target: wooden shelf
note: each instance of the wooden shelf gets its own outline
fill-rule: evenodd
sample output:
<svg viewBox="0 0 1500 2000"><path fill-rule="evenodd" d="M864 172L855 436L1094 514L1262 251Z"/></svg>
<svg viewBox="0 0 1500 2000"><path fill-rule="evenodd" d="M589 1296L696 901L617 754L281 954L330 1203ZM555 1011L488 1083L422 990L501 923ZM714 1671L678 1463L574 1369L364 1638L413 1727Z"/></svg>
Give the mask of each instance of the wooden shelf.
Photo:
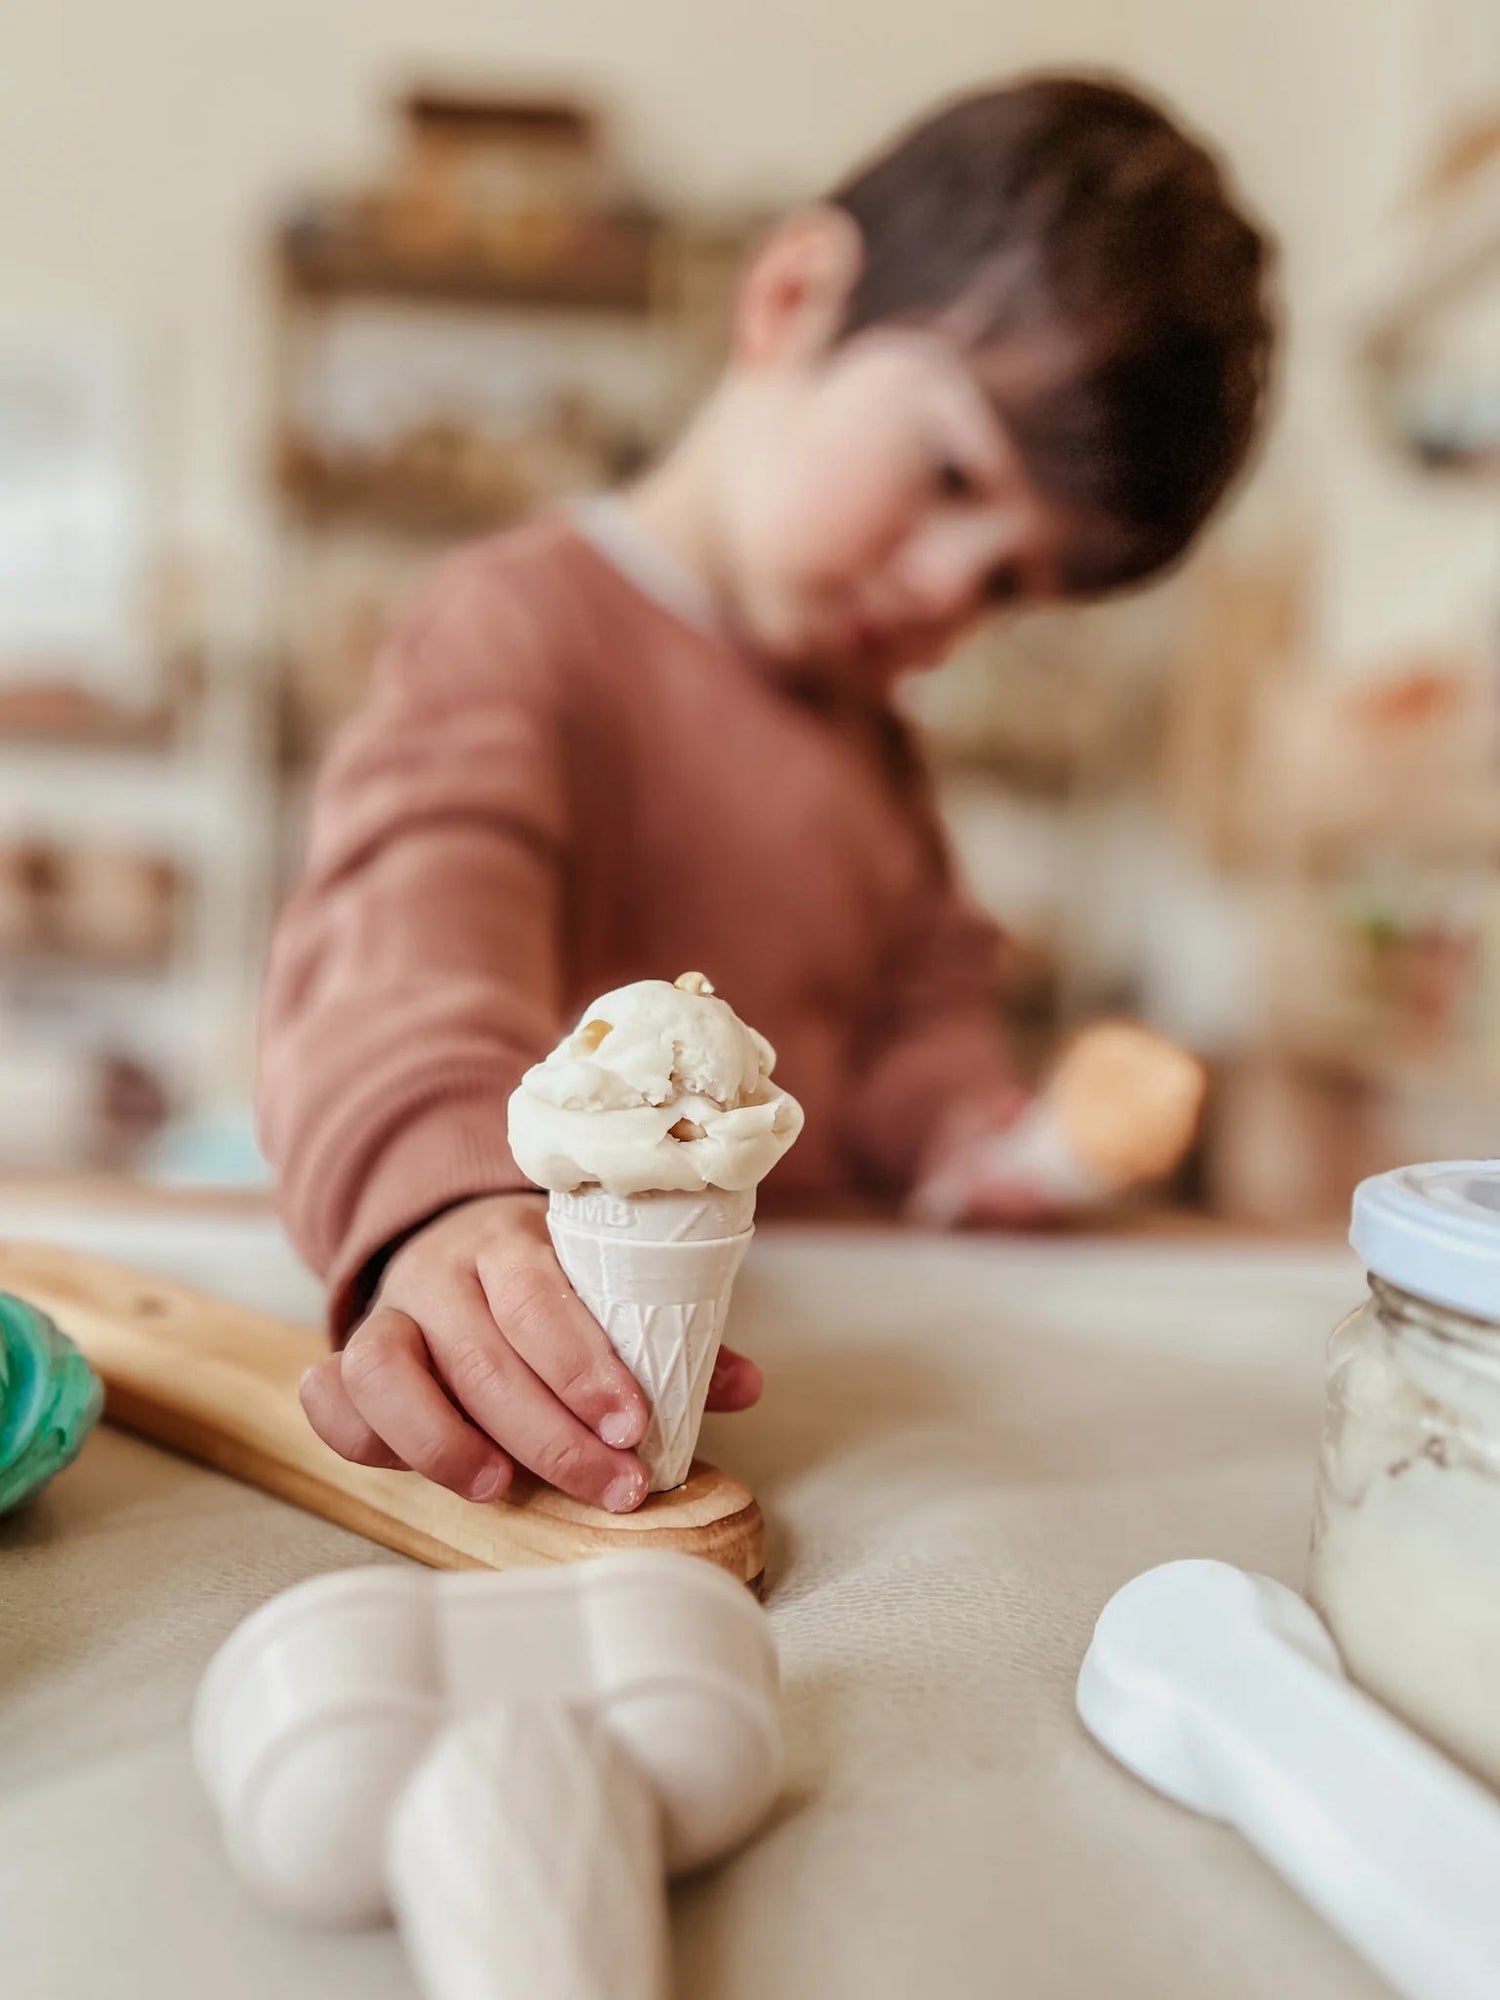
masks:
<svg viewBox="0 0 1500 2000"><path fill-rule="evenodd" d="M172 746L178 731L179 703L167 699L141 710L107 702L90 690L67 681L40 681L0 687L0 743L56 745L60 747L162 749Z"/></svg>
<svg viewBox="0 0 1500 2000"><path fill-rule="evenodd" d="M1306 818L1263 830L1260 846L1269 853L1293 851L1303 857L1305 869L1314 876L1342 873L1368 859L1393 853L1412 864L1483 863L1500 855L1500 787L1486 779L1456 783L1435 778L1412 784L1404 797L1391 801L1387 809Z"/></svg>
<svg viewBox="0 0 1500 2000"><path fill-rule="evenodd" d="M607 215L525 219L453 224L424 245L415 227L399 234L399 210L379 203L355 202L318 208L290 222L281 233L277 251L282 282L288 294L308 300L366 298L532 311L644 316L654 309L661 227L645 218ZM501 247L503 229L514 237L514 247Z"/></svg>
<svg viewBox="0 0 1500 2000"><path fill-rule="evenodd" d="M545 440L508 446L435 431L385 455L331 455L296 435L284 438L277 451L276 474L283 497L307 522L354 522L407 534L449 536L486 531L526 519L572 492L593 491L629 475L645 453L634 440L592 440L572 451L560 446L550 455Z"/></svg>
<svg viewBox="0 0 1500 2000"><path fill-rule="evenodd" d="M1281 1054L1309 1067L1337 1074L1381 1088L1426 1091L1446 1097L1458 1097L1487 1102L1500 1102L1500 1058L1492 1065L1476 1054L1425 1054L1404 1044L1399 1038L1374 1032L1352 1021L1346 1024L1332 1022L1284 1029L1274 1035L1274 1047Z"/></svg>
<svg viewBox="0 0 1500 2000"><path fill-rule="evenodd" d="M530 504L522 495L484 495L458 487L449 479L405 471L396 465L357 464L321 457L299 446L288 446L279 453L278 486L289 503L306 520L317 523L341 521L386 528L408 534L457 535L503 526L524 516Z"/></svg>
<svg viewBox="0 0 1500 2000"><path fill-rule="evenodd" d="M109 976L160 977L171 971L174 953L170 944L138 951L86 950L40 945L11 951L0 945L0 978L44 979Z"/></svg>
<svg viewBox="0 0 1500 2000"><path fill-rule="evenodd" d="M1006 743L998 741L969 745L950 739L930 736L917 727L923 738L928 766L936 778L978 778L1007 792L1030 799L1051 802L1067 800L1075 790L1084 761L1075 749L1060 747L1046 751L1029 742Z"/></svg>

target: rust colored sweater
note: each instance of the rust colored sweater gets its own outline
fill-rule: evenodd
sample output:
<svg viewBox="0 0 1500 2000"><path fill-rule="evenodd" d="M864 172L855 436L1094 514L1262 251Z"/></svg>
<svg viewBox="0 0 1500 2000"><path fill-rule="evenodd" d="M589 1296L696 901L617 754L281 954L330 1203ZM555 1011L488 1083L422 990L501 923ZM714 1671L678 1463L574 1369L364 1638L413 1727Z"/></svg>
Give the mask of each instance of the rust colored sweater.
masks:
<svg viewBox="0 0 1500 2000"><path fill-rule="evenodd" d="M765 1190L778 1205L910 1183L935 1128L960 1099L1001 1086L1006 1073L997 1015L996 933L955 890L920 768L900 723L875 699L797 683L648 596L568 520L556 518L467 547L444 562L388 639L368 704L340 736L319 782L305 879L279 920L262 1013L259 1125L293 1240L329 1285L336 1333L361 1309L369 1267L396 1238L458 1198L524 1185L506 1146L506 1100L525 1068L542 1057L592 996L625 982L699 968L779 1052L778 1077L806 1105L806 1133Z"/></svg>

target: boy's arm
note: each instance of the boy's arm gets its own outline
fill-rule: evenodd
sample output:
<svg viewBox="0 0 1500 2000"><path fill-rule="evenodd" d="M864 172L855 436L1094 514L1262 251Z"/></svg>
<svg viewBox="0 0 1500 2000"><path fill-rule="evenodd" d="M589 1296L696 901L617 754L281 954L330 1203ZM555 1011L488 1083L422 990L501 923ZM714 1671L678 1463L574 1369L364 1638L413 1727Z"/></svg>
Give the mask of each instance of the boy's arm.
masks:
<svg viewBox="0 0 1500 2000"><path fill-rule="evenodd" d="M332 1325L341 1334L367 1300L360 1294L371 1263L422 1221L464 1198L525 1186L506 1145L506 1099L525 1068L553 1044L560 1006L558 940L567 810L553 683L521 608L468 557L448 564L385 648L372 701L342 736L318 785L306 877L278 923L260 1024L260 1138L277 1175L284 1218L303 1255L330 1283Z"/></svg>
<svg viewBox="0 0 1500 2000"><path fill-rule="evenodd" d="M1011 1077L1001 1022L1001 936L997 926L974 906L956 884L944 844L934 829L931 861L888 948L879 992L871 996L868 1035L850 1134L860 1164L869 1176L888 1189L908 1193L961 1136L974 1129L997 1130L1012 1121L1026 1105L1027 1095Z"/></svg>
<svg viewBox="0 0 1500 2000"><path fill-rule="evenodd" d="M853 1138L873 1177L904 1194L917 1218L940 1226L967 1220L1020 1224L1042 1222L1105 1202L1129 1188L1163 1178L1178 1165L1191 1143L1204 1099L1204 1072L1198 1060L1142 1027L1121 1021L1100 1023L1077 1038L1037 1098L1011 1080L1000 1025L999 930L965 901L935 836L934 863L904 926L899 926L875 1009L875 1038L858 1089Z"/></svg>

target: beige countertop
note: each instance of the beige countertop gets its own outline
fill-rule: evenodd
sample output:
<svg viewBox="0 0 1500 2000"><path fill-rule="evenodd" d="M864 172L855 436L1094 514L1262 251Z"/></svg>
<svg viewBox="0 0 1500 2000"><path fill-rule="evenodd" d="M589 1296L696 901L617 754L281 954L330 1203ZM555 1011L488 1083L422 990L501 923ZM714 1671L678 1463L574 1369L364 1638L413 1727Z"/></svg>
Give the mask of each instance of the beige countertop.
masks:
<svg viewBox="0 0 1500 2000"><path fill-rule="evenodd" d="M1334 1249L1132 1237L1011 1242L800 1228L765 1230L736 1296L734 1337L765 1364L769 1391L755 1415L711 1422L707 1451L756 1485L770 1526L769 1608L783 1656L789 1772L784 1802L761 1838L726 1867L677 1893L675 1919L681 2000L906 2000L924 1991L938 2000L1374 2000L1383 1989L1233 1836L1160 1801L1106 1761L1075 1722L1071 1690L1097 1609L1130 1574L1177 1555L1212 1554L1298 1582L1305 1552L1325 1335L1361 1287L1352 1257ZM391 1559L347 1534L131 1440L103 1432L39 1503L0 1526L0 1919L6 2000L338 2000L410 2000L413 1989L391 1937L308 1938L259 1913L229 1876L189 1768L184 1724L196 1675L235 1621L277 1588L328 1567ZM264 1218L53 1205L50 1219L0 1190L0 1231L53 1234L291 1311L316 1299Z"/></svg>

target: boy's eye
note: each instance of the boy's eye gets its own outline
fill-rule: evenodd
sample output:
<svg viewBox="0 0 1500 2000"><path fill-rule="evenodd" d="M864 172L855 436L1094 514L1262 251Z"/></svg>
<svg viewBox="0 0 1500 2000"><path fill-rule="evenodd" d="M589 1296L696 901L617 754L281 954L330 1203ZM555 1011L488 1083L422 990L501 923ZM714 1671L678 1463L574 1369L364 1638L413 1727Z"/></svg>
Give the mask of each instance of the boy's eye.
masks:
<svg viewBox="0 0 1500 2000"><path fill-rule="evenodd" d="M965 468L954 459L944 458L938 462L936 481L939 491L944 498L958 500L971 498L975 491L974 481Z"/></svg>

